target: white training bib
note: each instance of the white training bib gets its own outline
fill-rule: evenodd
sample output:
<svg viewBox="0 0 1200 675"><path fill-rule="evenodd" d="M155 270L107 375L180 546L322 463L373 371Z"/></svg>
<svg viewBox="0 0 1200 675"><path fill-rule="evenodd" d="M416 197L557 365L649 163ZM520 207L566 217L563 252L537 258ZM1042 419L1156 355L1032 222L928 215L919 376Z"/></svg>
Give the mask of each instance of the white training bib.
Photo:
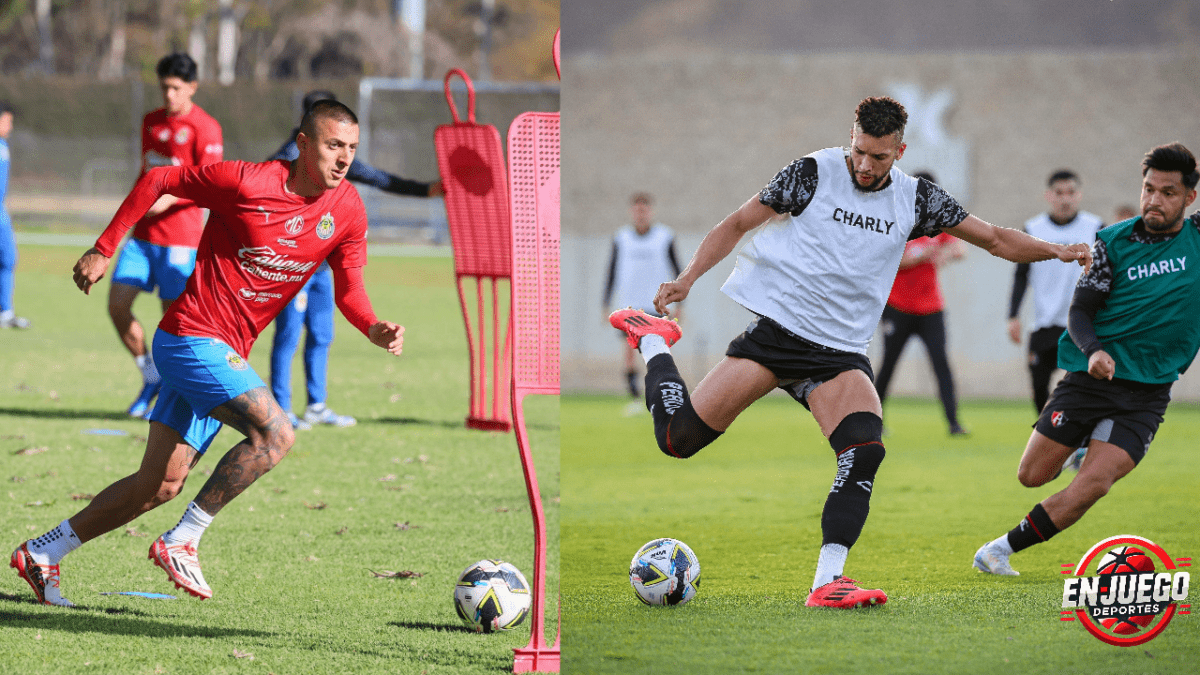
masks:
<svg viewBox="0 0 1200 675"><path fill-rule="evenodd" d="M653 312L653 299L660 284L675 279L675 272L670 262L669 251L674 236L670 228L660 223L654 223L645 235L639 235L633 226L622 227L615 236L617 251L613 283L613 307L631 307Z"/></svg>
<svg viewBox="0 0 1200 675"><path fill-rule="evenodd" d="M771 318L788 330L815 343L844 351L865 354L891 289L909 235L916 225L915 211L918 180L893 167L890 172L891 183L882 190L867 193L856 188L846 164L846 150L831 147L808 155L817 161L818 183L812 200L800 215L769 223L754 234L738 255L733 272L721 288L727 295L752 312Z"/></svg>
<svg viewBox="0 0 1200 675"><path fill-rule="evenodd" d="M1033 293L1035 316L1031 331L1051 326L1066 326L1070 304L1082 268L1073 264L1064 264L1056 259L1031 263L1028 284ZM1104 223L1098 216L1081 210L1072 221L1064 225L1058 225L1051 221L1047 213L1043 213L1025 222L1025 229L1028 234L1052 243L1067 245L1081 242L1091 245Z"/></svg>

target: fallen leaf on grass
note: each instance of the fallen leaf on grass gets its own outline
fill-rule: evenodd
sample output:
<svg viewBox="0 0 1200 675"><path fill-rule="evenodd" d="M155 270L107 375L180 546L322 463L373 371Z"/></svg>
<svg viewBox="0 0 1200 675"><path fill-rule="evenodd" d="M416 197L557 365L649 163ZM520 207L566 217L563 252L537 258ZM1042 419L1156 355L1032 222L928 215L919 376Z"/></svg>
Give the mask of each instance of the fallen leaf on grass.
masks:
<svg viewBox="0 0 1200 675"><path fill-rule="evenodd" d="M131 527L125 529L125 535L133 537L144 537L148 535L146 533L138 532L135 528Z"/></svg>
<svg viewBox="0 0 1200 675"><path fill-rule="evenodd" d="M313 510L321 510L326 509L328 505L324 502L318 502L315 504L311 504L304 500L303 503L308 509Z"/></svg>
<svg viewBox="0 0 1200 675"><path fill-rule="evenodd" d="M408 570L398 571L381 570L377 572L373 570L367 569L377 578L418 578L423 577L423 573Z"/></svg>
<svg viewBox="0 0 1200 675"><path fill-rule="evenodd" d="M233 658L254 660L253 654L248 652L244 652L235 648L232 653Z"/></svg>
<svg viewBox="0 0 1200 675"><path fill-rule="evenodd" d="M398 477L394 474L390 474L390 473L378 479L379 482L388 482L395 481Z"/></svg>
<svg viewBox="0 0 1200 675"><path fill-rule="evenodd" d="M419 528L420 526L411 525L409 521L402 522L396 522L394 525L397 530L406 531L406 530Z"/></svg>
<svg viewBox="0 0 1200 675"><path fill-rule="evenodd" d="M137 435L130 436L132 441L139 443L146 443L148 440L148 438L143 436Z"/></svg>
<svg viewBox="0 0 1200 675"><path fill-rule="evenodd" d="M72 500L79 501L89 501L94 499L95 495L88 493L78 493L71 495Z"/></svg>
<svg viewBox="0 0 1200 675"><path fill-rule="evenodd" d="M499 512L501 513L510 511L508 507L497 507L494 512Z"/></svg>
<svg viewBox="0 0 1200 675"><path fill-rule="evenodd" d="M422 463L426 463L429 459L427 455L421 454L423 455L419 455L417 459Z"/></svg>
<svg viewBox="0 0 1200 675"><path fill-rule="evenodd" d="M46 507L51 506L55 504L56 500L52 500L48 502L44 502L41 500L31 502L27 502L23 505L29 507Z"/></svg>
<svg viewBox="0 0 1200 675"><path fill-rule="evenodd" d="M397 394L392 394L389 398L389 402L392 403L396 403L400 401L402 397L399 393L395 393Z"/></svg>
<svg viewBox="0 0 1200 675"><path fill-rule="evenodd" d="M346 533L349 529L349 527L348 526L344 526L333 533L336 535L342 535Z"/></svg>
<svg viewBox="0 0 1200 675"><path fill-rule="evenodd" d="M280 494L286 491L282 488L272 488L272 492L279 494Z"/></svg>
<svg viewBox="0 0 1200 675"><path fill-rule="evenodd" d="M49 398L54 401L59 401L60 397L57 391L53 390L52 389L49 393Z"/></svg>
<svg viewBox="0 0 1200 675"><path fill-rule="evenodd" d="M11 482L17 483L21 483L25 482L25 478L21 476L12 476L10 479Z"/></svg>
<svg viewBox="0 0 1200 675"><path fill-rule="evenodd" d="M0 440L22 440L26 437L22 434L13 434L11 435L6 435L0 436Z"/></svg>
<svg viewBox="0 0 1200 675"><path fill-rule="evenodd" d="M398 486L388 486L386 489L389 491L402 491L408 488L408 485L400 485Z"/></svg>
<svg viewBox="0 0 1200 675"><path fill-rule="evenodd" d="M49 450L49 446L42 446L32 447L33 446L21 449L14 452L14 455L23 456L28 456L43 453Z"/></svg>
<svg viewBox="0 0 1200 675"><path fill-rule="evenodd" d="M52 469L44 473L37 476L39 478L54 477L58 477L58 472Z"/></svg>
<svg viewBox="0 0 1200 675"><path fill-rule="evenodd" d="M320 559L314 556L310 555L303 559L308 562L318 562Z"/></svg>

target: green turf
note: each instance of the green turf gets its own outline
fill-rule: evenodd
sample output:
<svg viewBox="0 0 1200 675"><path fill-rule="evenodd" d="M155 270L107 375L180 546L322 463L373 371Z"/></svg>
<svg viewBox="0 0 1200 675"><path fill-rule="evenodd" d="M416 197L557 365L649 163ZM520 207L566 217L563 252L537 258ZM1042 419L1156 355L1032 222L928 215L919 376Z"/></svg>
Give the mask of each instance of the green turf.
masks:
<svg viewBox="0 0 1200 675"><path fill-rule="evenodd" d="M1146 460L1076 525L1049 542L1013 556L1018 578L977 574L970 563L977 547L1011 528L1038 501L1065 486L1069 475L1039 489L1021 488L1014 475L1033 418L1029 403L967 403L962 413L972 437L948 438L939 409L930 402L892 400L886 413L888 455L876 480L870 520L850 557L845 573L890 595L886 606L854 611L804 609L820 542L820 512L833 475L832 452L806 410L787 398L772 396L752 406L723 437L688 461L669 458L656 449L649 414L623 417L626 399L570 395L562 400L563 529L564 672L571 673L1104 673L1195 672L1200 659L1200 625L1194 615L1176 617L1161 636L1141 647L1119 648L1097 641L1078 624L1059 621L1063 583L1059 565L1076 561L1099 540L1118 534L1137 534L1156 542L1174 557L1200 557L1195 490L1200 480L1193 439L1200 435L1200 408L1173 404ZM628 581L628 561L643 543L664 535L681 539L696 552L703 570L700 592L688 605L648 608L637 601Z"/></svg>
<svg viewBox="0 0 1200 675"><path fill-rule="evenodd" d="M379 316L406 325L405 353L398 359L373 346L340 317L330 360L329 405L359 419L357 428L299 431L291 455L220 513L201 544L200 558L215 598L202 602L178 592L145 557L152 539L173 525L206 476L195 474L179 499L81 547L63 562L63 593L84 608L71 610L36 605L29 587L5 566L0 585L0 671L30 673L511 673L513 648L526 645L529 622L508 634L480 635L466 631L452 609L453 582L466 565L490 556L511 560L532 580L533 549L530 511L513 435L466 430L468 360L450 259L371 258L366 286ZM18 268L16 306L35 326L29 331L0 331L0 477L5 483L0 529L10 548L54 525L84 505L75 499L137 469L147 426L122 414L141 382L107 320L104 282L90 298L71 285L70 269L81 250L26 245ZM558 400L551 397L529 397L526 411L551 538L549 596L558 597ZM225 429L195 471L207 473L238 435ZM250 358L263 378L269 376L270 328ZM100 594L115 591L170 592L177 601ZM293 367L294 401L305 402L300 353ZM134 311L156 324L156 301L143 295ZM377 578L369 571L416 571L420 579ZM101 436L82 433L95 428L121 430L127 436ZM16 455L21 449L45 447L40 454ZM551 641L556 612L551 602Z"/></svg>

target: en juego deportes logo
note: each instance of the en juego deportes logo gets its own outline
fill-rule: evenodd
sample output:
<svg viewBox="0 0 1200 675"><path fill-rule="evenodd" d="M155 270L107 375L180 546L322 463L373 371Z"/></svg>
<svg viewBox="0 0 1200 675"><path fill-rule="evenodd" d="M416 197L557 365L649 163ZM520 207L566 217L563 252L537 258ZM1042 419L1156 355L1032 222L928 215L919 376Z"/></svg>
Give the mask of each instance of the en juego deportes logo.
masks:
<svg viewBox="0 0 1200 675"><path fill-rule="evenodd" d="M1160 547L1147 539L1133 535L1118 535L1099 542L1085 553L1078 563L1063 565L1062 574L1072 576L1064 581L1061 621L1078 621L1095 637L1111 645L1134 646L1146 643L1161 634L1176 615L1190 615L1190 604L1184 604L1188 596L1190 573L1181 569L1191 567L1191 558L1172 558Z"/></svg>

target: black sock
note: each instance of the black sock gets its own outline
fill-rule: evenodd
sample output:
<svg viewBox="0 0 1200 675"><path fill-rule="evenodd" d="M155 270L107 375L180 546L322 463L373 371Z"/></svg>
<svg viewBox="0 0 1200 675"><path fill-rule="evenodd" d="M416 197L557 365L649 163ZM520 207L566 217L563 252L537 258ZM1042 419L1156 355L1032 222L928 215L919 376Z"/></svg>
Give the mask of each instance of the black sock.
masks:
<svg viewBox="0 0 1200 675"><path fill-rule="evenodd" d="M1048 540L1060 531L1050 518L1039 502L1024 519L1007 534L1009 544L1015 553L1034 545Z"/></svg>
<svg viewBox="0 0 1200 675"><path fill-rule="evenodd" d="M636 370L630 370L626 372L626 378L628 390L632 397L637 397L639 394L637 387L637 374Z"/></svg>
<svg viewBox="0 0 1200 675"><path fill-rule="evenodd" d="M667 455L678 458L689 458L723 433L712 429L697 415L690 401L686 387L670 354L661 354L654 357L648 362L645 380L645 391L647 406L653 416L656 438L660 448Z"/></svg>
<svg viewBox="0 0 1200 675"><path fill-rule="evenodd" d="M828 438L837 455L837 473L822 512L823 545L832 543L851 548L861 533L869 513L869 504L876 473L885 455L885 450L881 442L882 420L874 413L858 412L847 416Z"/></svg>

